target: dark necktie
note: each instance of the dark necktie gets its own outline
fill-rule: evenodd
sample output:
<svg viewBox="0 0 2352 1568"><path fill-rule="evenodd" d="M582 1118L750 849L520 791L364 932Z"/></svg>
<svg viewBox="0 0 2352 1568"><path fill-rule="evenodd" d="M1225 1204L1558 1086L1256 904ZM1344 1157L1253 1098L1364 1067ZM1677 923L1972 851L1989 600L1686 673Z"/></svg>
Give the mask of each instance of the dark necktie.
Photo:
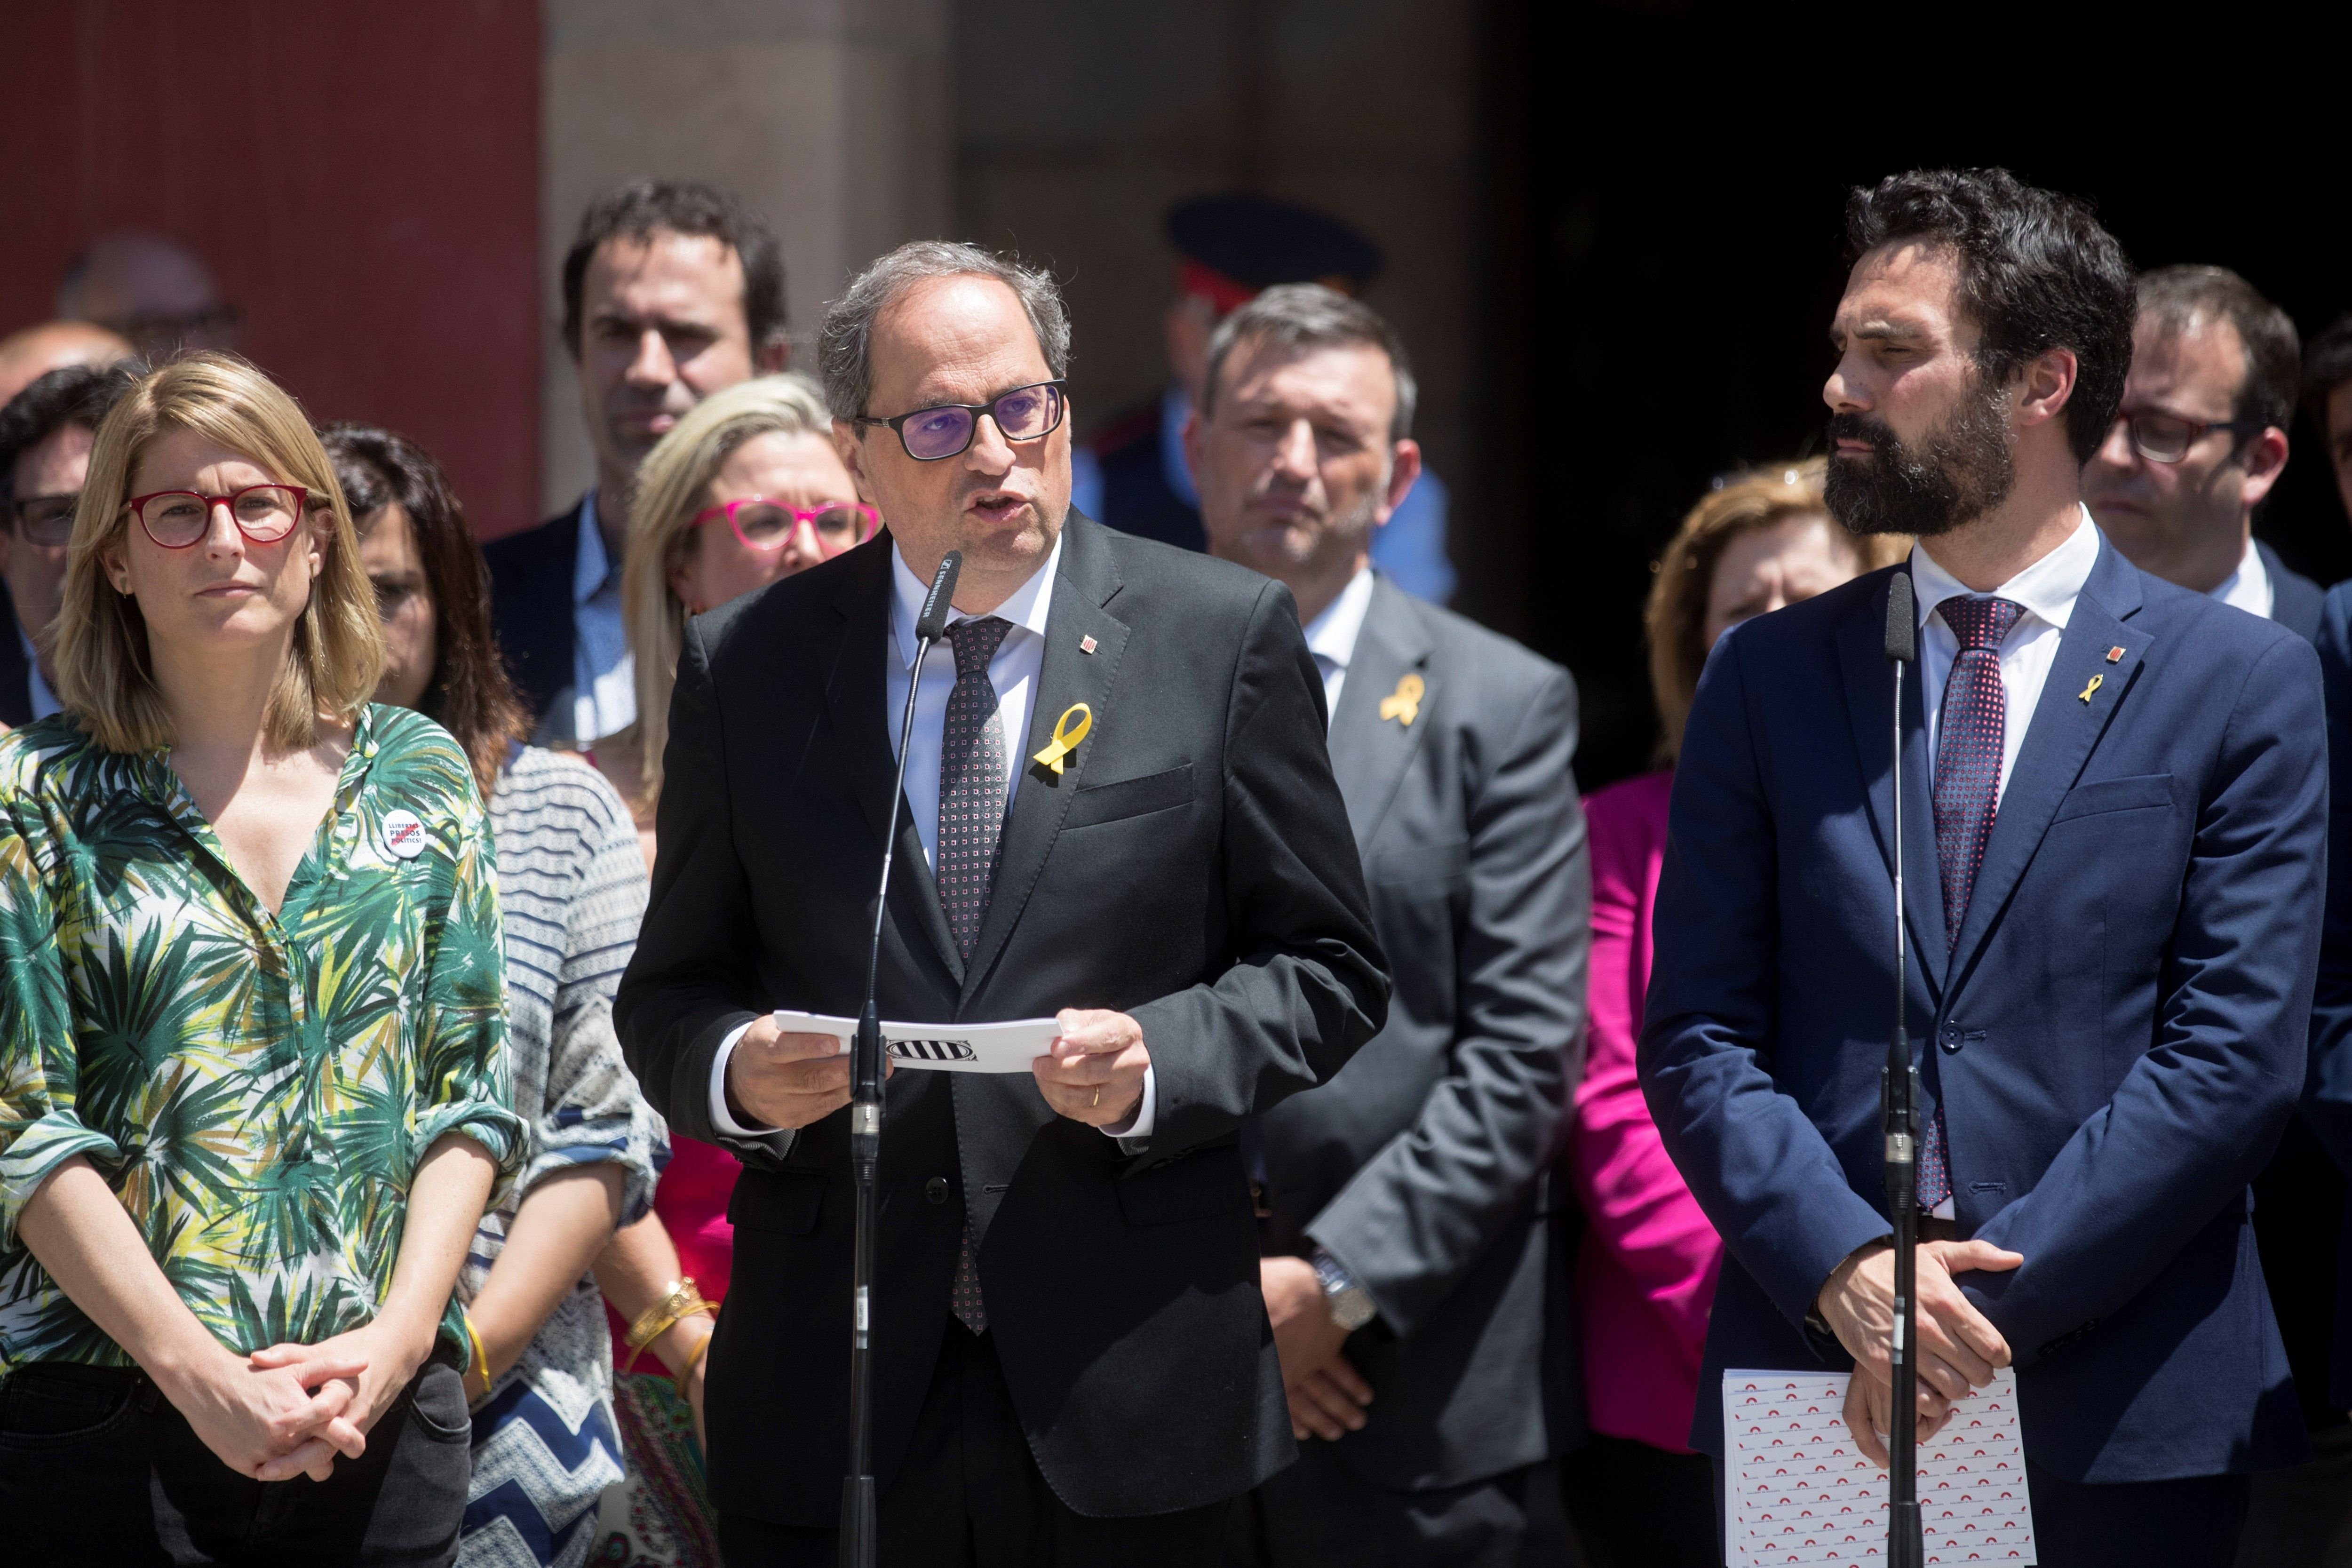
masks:
<svg viewBox="0 0 2352 1568"><path fill-rule="evenodd" d="M2000 646L2023 612L2017 603L1989 596L1956 596L1943 601L1937 609L1958 640L1958 651L1946 682L1939 710L1934 805L1948 945L1957 942L1995 815L2005 742L2006 696L2000 666ZM1917 1200L1930 1210L1952 1195L1940 1104L1923 1132Z"/></svg>
<svg viewBox="0 0 2352 1568"><path fill-rule="evenodd" d="M940 901L960 955L969 963L983 921L996 868L1007 796L1006 750L997 696L989 674L989 665L1012 626L1000 617L992 616L957 621L945 630L956 660L957 678L943 717L934 874ZM985 1332L986 1316L975 1265L968 1201L956 1272L951 1290L951 1310L974 1334Z"/></svg>

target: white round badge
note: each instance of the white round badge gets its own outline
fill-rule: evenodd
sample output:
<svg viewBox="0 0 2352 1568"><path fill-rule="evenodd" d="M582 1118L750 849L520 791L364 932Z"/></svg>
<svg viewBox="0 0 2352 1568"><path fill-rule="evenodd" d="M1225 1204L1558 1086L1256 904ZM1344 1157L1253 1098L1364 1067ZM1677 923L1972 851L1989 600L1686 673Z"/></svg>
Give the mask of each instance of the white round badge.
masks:
<svg viewBox="0 0 2352 1568"><path fill-rule="evenodd" d="M396 809L385 815L381 826L383 845L387 854L404 860L414 859L423 852L426 840L425 826L416 816L404 809Z"/></svg>

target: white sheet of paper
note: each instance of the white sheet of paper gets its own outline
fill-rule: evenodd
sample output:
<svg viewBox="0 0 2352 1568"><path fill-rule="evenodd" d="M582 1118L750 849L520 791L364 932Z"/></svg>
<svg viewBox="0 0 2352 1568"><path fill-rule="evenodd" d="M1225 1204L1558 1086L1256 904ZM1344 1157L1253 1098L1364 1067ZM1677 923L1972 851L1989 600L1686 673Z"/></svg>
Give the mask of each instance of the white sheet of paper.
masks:
<svg viewBox="0 0 2352 1568"><path fill-rule="evenodd" d="M886 1053L899 1068L990 1073L1030 1073L1034 1058L1044 1055L1059 1030L1056 1020L1046 1018L982 1024L898 1023L886 1021L881 1025ZM842 1042L845 1051L857 1028L854 1019L779 1009L772 1015L779 1028L787 1032L830 1034Z"/></svg>
<svg viewBox="0 0 2352 1568"><path fill-rule="evenodd" d="M1887 1477L1858 1452L1842 1415L1850 1373L1728 1370L1724 1374L1726 1542L1728 1568L1884 1563L1887 1538ZM1950 1423L1918 1452L1918 1485L1926 1563L2037 1563L2013 1371L2005 1369L1958 1405Z"/></svg>

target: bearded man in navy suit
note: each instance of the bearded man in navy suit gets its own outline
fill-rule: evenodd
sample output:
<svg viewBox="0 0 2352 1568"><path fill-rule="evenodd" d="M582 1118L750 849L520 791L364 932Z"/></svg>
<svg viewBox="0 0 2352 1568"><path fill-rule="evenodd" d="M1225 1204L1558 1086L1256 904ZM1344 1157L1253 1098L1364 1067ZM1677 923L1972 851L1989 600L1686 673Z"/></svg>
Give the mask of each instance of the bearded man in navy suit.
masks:
<svg viewBox="0 0 2352 1568"><path fill-rule="evenodd" d="M1917 1388L1924 1438L2000 1366L2014 1364L2042 1563L2228 1564L2254 1472L2304 1458L2303 1426L2249 1223L2250 1192L2301 1090L2323 892L2327 794L2316 656L2293 631L2143 574L2105 542L2080 502L2079 468L2113 424L2130 360L2135 289L2121 250L2082 205L1992 171L1899 174L1853 195L1847 219L1853 268L1832 327L1831 507L1851 529L1917 535L1909 563L1738 627L1714 653L1691 714L1675 785L1641 1066L1664 1141L1727 1243L1706 1369L1854 1367L1847 1419L1861 1447L1885 1462L1893 1267L1881 1186L1879 1081L1888 1028L1893 802L1903 790L1910 953L1906 1011L1923 1073ZM1918 681L1906 684L1901 776L1892 761L1885 631L1892 571L1910 573L1920 618ZM1694 1445L1721 1453L1720 1404L1701 1400Z"/></svg>

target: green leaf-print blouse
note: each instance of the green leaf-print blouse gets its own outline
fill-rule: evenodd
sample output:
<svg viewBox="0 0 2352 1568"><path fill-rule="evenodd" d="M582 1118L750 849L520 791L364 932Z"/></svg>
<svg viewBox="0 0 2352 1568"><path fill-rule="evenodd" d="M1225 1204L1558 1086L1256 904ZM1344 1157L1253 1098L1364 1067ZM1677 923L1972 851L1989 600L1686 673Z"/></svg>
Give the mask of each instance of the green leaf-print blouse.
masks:
<svg viewBox="0 0 2352 1568"><path fill-rule="evenodd" d="M130 1358L68 1300L25 1248L17 1231L23 1206L52 1170L76 1153L87 1156L116 1192L184 1301L227 1348L243 1352L281 1342L313 1342L370 1321L391 1285L413 1168L433 1141L454 1129L479 1142L510 1179L523 1152L524 1126L509 1107L501 935L487 821L463 752L437 725L406 710L373 706L361 713L333 805L274 916L246 887L163 755L107 752L61 714L0 738L0 1372L35 1359L126 1366ZM454 1304L443 1330L464 1342Z"/></svg>

